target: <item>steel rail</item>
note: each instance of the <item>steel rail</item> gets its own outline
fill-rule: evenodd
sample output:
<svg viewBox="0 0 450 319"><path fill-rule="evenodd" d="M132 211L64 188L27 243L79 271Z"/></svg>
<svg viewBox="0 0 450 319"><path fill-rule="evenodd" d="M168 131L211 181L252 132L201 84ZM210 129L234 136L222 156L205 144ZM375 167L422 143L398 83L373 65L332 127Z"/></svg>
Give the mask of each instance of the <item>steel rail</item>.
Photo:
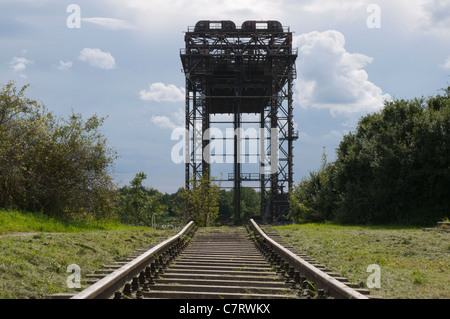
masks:
<svg viewBox="0 0 450 319"><path fill-rule="evenodd" d="M183 236L189 233L194 226L194 222L191 221L176 235L162 242L123 266L100 280L72 297L71 299L104 299L109 298L118 290L124 286L124 284L131 280L135 276L139 274L146 265L150 264L156 254L161 254L178 242L184 240Z"/></svg>
<svg viewBox="0 0 450 319"><path fill-rule="evenodd" d="M334 278L301 258L278 243L269 237L257 224L252 218L249 222L251 228L259 237L260 244L269 248L286 262L306 277L308 281L313 282L318 287L329 290L330 296L337 299L369 299L369 298Z"/></svg>

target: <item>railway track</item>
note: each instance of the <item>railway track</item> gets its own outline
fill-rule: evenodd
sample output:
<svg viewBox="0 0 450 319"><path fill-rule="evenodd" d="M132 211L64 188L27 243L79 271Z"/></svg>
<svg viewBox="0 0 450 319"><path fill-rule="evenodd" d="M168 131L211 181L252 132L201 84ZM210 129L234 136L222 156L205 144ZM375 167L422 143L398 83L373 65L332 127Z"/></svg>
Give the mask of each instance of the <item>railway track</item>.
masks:
<svg viewBox="0 0 450 319"><path fill-rule="evenodd" d="M151 248L139 251L130 260L122 260L115 265L111 265L90 276L91 285L82 291L69 297L73 299L237 299L293 299L312 298L369 299L368 292L352 285L346 279L332 272L308 257L297 252L283 242L281 238L268 229L264 230L252 220L244 227L216 228L199 228L190 221L177 235Z"/></svg>

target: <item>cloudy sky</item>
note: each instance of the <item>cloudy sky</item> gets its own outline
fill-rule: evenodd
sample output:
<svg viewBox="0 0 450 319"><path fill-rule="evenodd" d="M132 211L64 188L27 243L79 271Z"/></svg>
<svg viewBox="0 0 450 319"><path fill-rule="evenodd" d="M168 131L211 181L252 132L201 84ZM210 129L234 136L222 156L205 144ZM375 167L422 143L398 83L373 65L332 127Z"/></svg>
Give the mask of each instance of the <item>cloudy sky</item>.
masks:
<svg viewBox="0 0 450 319"><path fill-rule="evenodd" d="M435 95L450 83L450 0L369 0L278 0L222 0L98 0L94 1L60 0L0 0L0 84L13 80L18 87L30 82L28 96L39 100L58 116L66 117L73 111L87 117L93 114L108 117L102 131L120 156L115 165L114 176L119 186L128 183L137 172L144 171L148 176L147 185L169 193L184 185L184 165L172 162L171 151L177 141L170 140L173 129L184 125L184 79L179 54L184 45L183 32L200 20L232 20L238 25L247 20L278 20L294 32L294 44L298 49L297 69L298 75L295 86L294 119L301 138L294 145L294 178L296 183L311 171L318 170L324 146L329 160L335 159L335 150L344 134L355 129L358 120L362 115L379 110L384 100Z"/></svg>

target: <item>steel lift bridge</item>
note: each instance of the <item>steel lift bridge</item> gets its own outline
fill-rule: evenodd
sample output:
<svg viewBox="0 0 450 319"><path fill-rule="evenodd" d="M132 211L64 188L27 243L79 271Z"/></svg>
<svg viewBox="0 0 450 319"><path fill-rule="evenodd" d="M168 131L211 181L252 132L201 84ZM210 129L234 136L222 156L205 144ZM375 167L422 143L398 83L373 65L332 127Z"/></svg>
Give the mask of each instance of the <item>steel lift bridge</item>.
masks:
<svg viewBox="0 0 450 319"><path fill-rule="evenodd" d="M296 77L295 61L297 57L297 51L292 49L292 31L277 21L244 21L240 27L231 21L209 21L203 20L196 23L195 27L189 27L185 35L185 46L180 55L186 82L185 108L186 142L186 161L185 166L186 188L190 187L191 180L200 180L203 175L214 176L211 166L232 164L234 170L221 178L221 187L227 188L226 183L232 183L228 188L234 189L234 224L241 224L241 188L244 183L249 183L250 187L261 190L261 217L264 222L272 223L283 218L289 210L289 195L293 187L293 141L298 138L298 132L294 131L293 114L293 81Z"/></svg>

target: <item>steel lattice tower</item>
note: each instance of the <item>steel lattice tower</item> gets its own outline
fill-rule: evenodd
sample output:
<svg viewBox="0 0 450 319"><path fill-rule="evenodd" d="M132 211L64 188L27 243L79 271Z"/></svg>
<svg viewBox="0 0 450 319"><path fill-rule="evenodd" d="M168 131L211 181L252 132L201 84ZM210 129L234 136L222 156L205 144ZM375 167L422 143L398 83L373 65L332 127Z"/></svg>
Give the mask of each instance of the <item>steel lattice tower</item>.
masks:
<svg viewBox="0 0 450 319"><path fill-rule="evenodd" d="M199 21L185 33L185 47L180 54L186 81L186 162L185 166L186 188L190 188L190 181L200 179L206 172L211 173L211 158L219 156L232 157L233 173L229 173L226 181L233 183L234 193L234 220L237 225L241 220L240 206L242 182L255 182L261 193L261 216L265 222L273 222L286 214L289 208L288 197L293 187L293 141L298 138L298 133L294 131L293 118L293 81L296 77L295 61L298 53L292 47L292 32L277 21L245 21L240 28L231 21ZM211 154L210 142L218 138L211 139L210 129L214 123L224 124L228 123L233 125L233 153ZM239 129L252 123L258 130L258 154L245 153L244 142ZM258 158L257 166L259 171L255 173L242 173L242 158L254 155ZM220 120L212 122L211 118L226 114L232 119L228 121ZM242 120L245 114L251 114L258 120L248 121Z"/></svg>

